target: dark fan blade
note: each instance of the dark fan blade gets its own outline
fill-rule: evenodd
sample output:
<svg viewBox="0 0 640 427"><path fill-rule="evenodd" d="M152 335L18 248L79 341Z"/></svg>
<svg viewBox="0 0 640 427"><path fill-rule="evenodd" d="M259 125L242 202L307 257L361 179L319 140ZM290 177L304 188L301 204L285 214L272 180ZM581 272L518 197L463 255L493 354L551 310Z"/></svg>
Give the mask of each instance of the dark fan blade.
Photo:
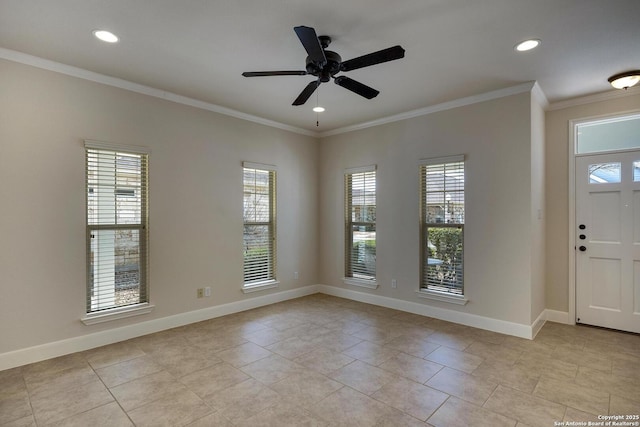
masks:
<svg viewBox="0 0 640 427"><path fill-rule="evenodd" d="M292 104L292 105L296 106L303 105L313 93L320 84L320 80L316 80L308 84Z"/></svg>
<svg viewBox="0 0 640 427"><path fill-rule="evenodd" d="M244 72L241 74L245 77L252 77L273 76L303 76L308 73L305 71L256 71L254 72Z"/></svg>
<svg viewBox="0 0 640 427"><path fill-rule="evenodd" d="M348 60L341 63L341 71L348 71L398 59L404 58L405 50L399 45Z"/></svg>
<svg viewBox="0 0 640 427"><path fill-rule="evenodd" d="M368 99L376 97L380 92L372 88L350 78L345 76L339 76L334 79L335 83L351 91Z"/></svg>
<svg viewBox="0 0 640 427"><path fill-rule="evenodd" d="M316 63L323 64L327 62L324 52L314 28L303 26L298 26L293 28L312 61Z"/></svg>

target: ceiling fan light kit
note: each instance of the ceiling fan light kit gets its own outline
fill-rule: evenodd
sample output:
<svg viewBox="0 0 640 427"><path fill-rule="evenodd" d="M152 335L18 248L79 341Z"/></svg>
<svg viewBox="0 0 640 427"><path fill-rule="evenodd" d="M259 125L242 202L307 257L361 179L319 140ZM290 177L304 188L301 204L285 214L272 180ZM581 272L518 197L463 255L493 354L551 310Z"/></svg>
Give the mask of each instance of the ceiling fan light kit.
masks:
<svg viewBox="0 0 640 427"><path fill-rule="evenodd" d="M529 39L523 41L519 43L514 46L514 49L519 52L525 52L534 49L540 45L542 40L538 39Z"/></svg>
<svg viewBox="0 0 640 427"><path fill-rule="evenodd" d="M614 88L619 89L627 89L637 84L640 80L640 70L633 70L614 75L609 78L608 81Z"/></svg>
<svg viewBox="0 0 640 427"><path fill-rule="evenodd" d="M104 42L111 43L116 43L120 40L119 39L114 33L110 32L110 31L97 29L93 31L93 35L100 40Z"/></svg>
<svg viewBox="0 0 640 427"><path fill-rule="evenodd" d="M379 91L343 75L335 76L341 72L346 72L365 67L402 58L404 57L405 51L402 47L398 45L345 61L335 52L326 50L331 42L331 38L327 36L317 36L314 28L303 26L297 26L294 30L307 53L305 70L285 71L255 71L241 73L245 77L284 76L298 76L311 75L318 78L308 84L293 102L294 106L303 105L316 90L321 83L325 83L333 79L336 84L368 99L372 99L378 95Z"/></svg>

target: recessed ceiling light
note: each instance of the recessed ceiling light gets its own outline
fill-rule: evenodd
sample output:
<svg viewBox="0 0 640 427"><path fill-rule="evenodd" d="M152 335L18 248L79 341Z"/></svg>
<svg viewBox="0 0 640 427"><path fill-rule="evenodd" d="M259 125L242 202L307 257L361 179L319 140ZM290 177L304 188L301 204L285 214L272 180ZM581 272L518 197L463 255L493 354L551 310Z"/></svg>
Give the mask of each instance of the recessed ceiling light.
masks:
<svg viewBox="0 0 640 427"><path fill-rule="evenodd" d="M95 37L102 41L110 43L114 43L118 42L119 38L114 34L108 31L104 30L94 30L93 33Z"/></svg>
<svg viewBox="0 0 640 427"><path fill-rule="evenodd" d="M539 46L541 42L539 39L528 39L517 44L514 48L517 51L522 52L531 50Z"/></svg>
<svg viewBox="0 0 640 427"><path fill-rule="evenodd" d="M325 110L325 108L320 106L317 106L313 108L313 111L318 113L326 111Z"/></svg>
<svg viewBox="0 0 640 427"><path fill-rule="evenodd" d="M640 80L640 70L636 70L625 72L611 76L608 80L613 87L617 89L627 89L637 84Z"/></svg>

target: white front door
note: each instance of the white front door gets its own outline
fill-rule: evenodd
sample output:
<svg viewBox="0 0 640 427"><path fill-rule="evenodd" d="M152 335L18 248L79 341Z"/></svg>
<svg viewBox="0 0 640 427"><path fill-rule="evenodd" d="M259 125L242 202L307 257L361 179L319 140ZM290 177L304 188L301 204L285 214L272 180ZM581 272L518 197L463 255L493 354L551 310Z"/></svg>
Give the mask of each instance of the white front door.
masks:
<svg viewBox="0 0 640 427"><path fill-rule="evenodd" d="M576 157L575 177L576 201L576 322L580 323L640 333L640 150L614 153L587 155Z"/></svg>

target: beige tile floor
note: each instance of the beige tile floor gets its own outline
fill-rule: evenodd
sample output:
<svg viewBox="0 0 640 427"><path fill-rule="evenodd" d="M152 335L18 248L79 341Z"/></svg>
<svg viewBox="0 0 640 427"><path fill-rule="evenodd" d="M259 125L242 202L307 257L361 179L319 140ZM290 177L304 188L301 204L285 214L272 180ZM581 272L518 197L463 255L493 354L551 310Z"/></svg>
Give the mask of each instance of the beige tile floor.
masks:
<svg viewBox="0 0 640 427"><path fill-rule="evenodd" d="M640 336L593 328L547 323L533 342L411 314L324 295L318 294L137 338L128 341L0 372L0 426L253 426L553 426L562 421L597 421L600 414L640 415Z"/></svg>

